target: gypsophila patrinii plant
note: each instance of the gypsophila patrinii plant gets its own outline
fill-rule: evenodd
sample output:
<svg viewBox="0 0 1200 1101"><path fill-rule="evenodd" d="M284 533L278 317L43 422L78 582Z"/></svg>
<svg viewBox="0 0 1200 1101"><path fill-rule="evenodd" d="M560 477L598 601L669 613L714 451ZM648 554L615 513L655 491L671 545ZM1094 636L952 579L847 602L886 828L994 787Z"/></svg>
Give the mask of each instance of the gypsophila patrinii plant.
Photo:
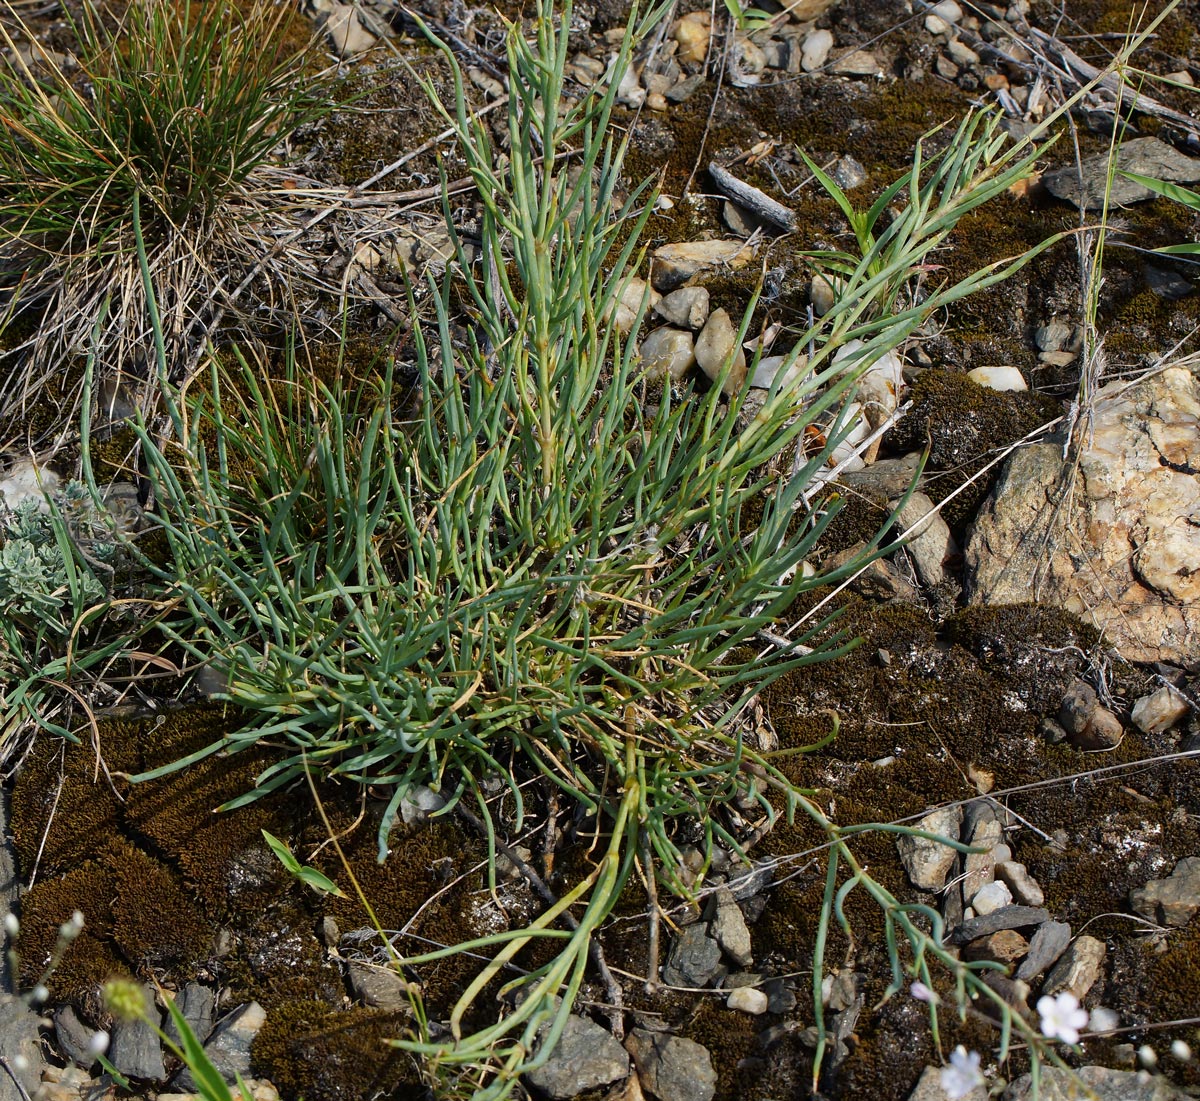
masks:
<svg viewBox="0 0 1200 1101"><path fill-rule="evenodd" d="M853 572L871 552L825 577L802 569L832 513L812 492L843 434L857 376L938 308L1005 275L1021 261L1001 263L958 284L903 297L956 219L1028 172L1035 149L1015 155L991 119L968 119L961 138L922 179L920 163L889 194L912 204L841 270L839 304L798 341L793 359L810 350L807 370L775 384L752 409L746 393L649 383L638 361L634 336L620 337L611 320L641 258L636 245L654 196L642 190L618 199L623 150L608 127L617 87L636 37L635 15L606 86L571 107L562 98L570 14L544 0L530 41L513 26L507 44L510 77L505 156L468 106L461 71L447 49L457 95L443 110L477 189L479 255L471 257L455 232L457 268L424 286L433 322L415 324L409 346L415 393L406 395L390 358L368 377L314 381L290 355L275 373L239 352L210 355L206 384L183 398L171 386L162 342L156 351L170 433L138 432L171 560L152 564L180 609L164 628L190 657L218 674L246 724L193 756L135 779L145 780L214 754L270 743L282 751L236 807L316 770L392 792L378 833L381 859L404 794L426 783L479 816L495 843L489 784L505 791L519 831L526 783L539 777L598 823L593 869L529 924L417 956L398 949L409 968L467 950L489 958L449 1014L447 1041L422 1032L401 1042L441 1074L475 1081L479 1098L501 1098L554 1048L585 975L591 942L640 858L645 876L683 894L683 840L740 851L734 801L810 815L830 839L825 894L814 961L815 1013L824 1049L821 979L827 930L853 889L865 889L884 911L896 991L907 975L929 981L931 962L950 968L962 992L1000 1002L978 975L940 946L938 914L897 901L856 861L851 842L872 824L838 827L745 736L744 704L788 669L836 657L843 643L821 623L791 635L773 633L777 618L805 591ZM524 997L497 1022L467 1034L463 1021L489 982L536 940L556 946L550 960L510 982ZM863 342L849 367L833 353L851 339ZM452 302L467 302L471 325L456 331ZM1030 1031L1001 1004L1007 1030ZM813 454L797 445L814 434L823 441ZM153 301L149 263L141 274Z"/></svg>
<svg viewBox="0 0 1200 1101"><path fill-rule="evenodd" d="M140 350L150 328L130 224L135 197L139 198L152 280L176 373L188 347L201 343L228 277L263 258L264 234L258 230L274 216L269 183L257 176L275 148L301 125L331 109L328 82L303 77L302 57L282 46L289 9L257 2L244 11L223 2L133 0L113 27L113 12L86 4L71 26L78 40L77 56L56 55L17 19L20 41L5 22L0 28L5 57L0 64L0 283L9 300L5 324L37 315L36 332L5 352L8 366L0 392L0 419L16 415L36 399L44 423L49 402L58 407L54 429L73 421L79 389L62 385L64 360L94 351L110 397L120 370L139 382L154 378Z"/></svg>

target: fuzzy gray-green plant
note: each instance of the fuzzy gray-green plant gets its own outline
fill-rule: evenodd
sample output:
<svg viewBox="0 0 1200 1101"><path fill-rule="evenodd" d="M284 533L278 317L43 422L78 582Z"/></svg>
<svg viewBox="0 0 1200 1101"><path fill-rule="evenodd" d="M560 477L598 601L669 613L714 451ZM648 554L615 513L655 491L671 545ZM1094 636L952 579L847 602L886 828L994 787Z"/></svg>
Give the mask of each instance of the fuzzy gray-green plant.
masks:
<svg viewBox="0 0 1200 1101"><path fill-rule="evenodd" d="M0 763L19 745L23 735L38 728L76 740L71 720L74 702L86 701L97 672L117 655L132 649L132 632L106 630L113 604L112 583L123 556L121 546L102 507L97 507L87 486L75 480L47 497L28 497L10 509L0 497Z"/></svg>

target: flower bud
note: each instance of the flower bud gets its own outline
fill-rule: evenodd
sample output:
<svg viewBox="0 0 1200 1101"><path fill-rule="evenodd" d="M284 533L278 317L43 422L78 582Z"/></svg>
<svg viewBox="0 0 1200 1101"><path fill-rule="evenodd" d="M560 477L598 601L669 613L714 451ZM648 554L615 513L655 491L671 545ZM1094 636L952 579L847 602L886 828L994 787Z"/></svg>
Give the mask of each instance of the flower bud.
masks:
<svg viewBox="0 0 1200 1101"><path fill-rule="evenodd" d="M105 1004L111 1013L120 1020L130 1021L144 1017L147 1011L145 995L140 985L130 980L115 979L106 983L103 991Z"/></svg>

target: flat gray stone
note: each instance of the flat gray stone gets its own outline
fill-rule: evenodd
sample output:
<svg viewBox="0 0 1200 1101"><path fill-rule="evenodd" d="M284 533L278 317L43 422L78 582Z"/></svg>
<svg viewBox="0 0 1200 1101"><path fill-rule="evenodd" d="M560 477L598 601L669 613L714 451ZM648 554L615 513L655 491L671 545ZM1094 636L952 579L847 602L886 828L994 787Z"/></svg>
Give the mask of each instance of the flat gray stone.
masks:
<svg viewBox="0 0 1200 1101"><path fill-rule="evenodd" d="M80 1020L73 1007L69 1004L58 1007L53 1018L56 1044L60 1053L80 1068L89 1069L96 1061L96 1055L90 1048L90 1042L95 1030Z"/></svg>
<svg viewBox="0 0 1200 1101"><path fill-rule="evenodd" d="M367 1006L389 1010L403 1010L411 1007L412 1001L406 980L392 968L351 960L347 966L347 977L351 990L356 998Z"/></svg>
<svg viewBox="0 0 1200 1101"><path fill-rule="evenodd" d="M38 1090L43 1065L38 1026L38 1016L20 1000L5 994L0 994L0 1050L8 1059L10 1071L0 1067L0 1101L24 1101ZM25 1062L25 1069L19 1070L12 1066L15 1056L22 1056Z"/></svg>
<svg viewBox="0 0 1200 1101"><path fill-rule="evenodd" d="M1017 929L1041 924L1050 920L1049 912L1043 908L1015 905L1003 907L987 915L970 919L962 923L953 933L952 939L955 944L965 944L971 941L1005 929Z"/></svg>
<svg viewBox="0 0 1200 1101"><path fill-rule="evenodd" d="M1153 921L1170 926L1181 927L1187 924L1200 908L1200 857L1185 857L1179 861L1168 878L1150 881L1142 888L1130 890L1130 903L1135 912Z"/></svg>
<svg viewBox="0 0 1200 1101"><path fill-rule="evenodd" d="M201 983L186 983L176 997L175 1004L182 1014L193 1033L202 1045L206 1042L213 1030L215 1003L215 992ZM180 1037L172 1018L168 1014L164 1026L164 1031L173 1042L179 1043Z"/></svg>
<svg viewBox="0 0 1200 1101"><path fill-rule="evenodd" d="M721 965L721 948L709 934L707 928L703 923L686 927L675 940L666 966L663 971L663 979L668 985L686 987L704 987L717 975Z"/></svg>
<svg viewBox="0 0 1200 1101"><path fill-rule="evenodd" d="M1084 1095L1075 1079L1075 1074L1099 1101L1190 1101L1189 1095L1177 1089L1163 1077L1151 1075L1144 1072L1124 1071L1094 1066L1081 1067L1073 1075L1057 1068L1044 1066L1041 1071L1039 1101L1076 1101ZM1010 1084L1003 1094L1003 1101L1032 1101L1033 1093L1030 1075L1024 1075Z"/></svg>
<svg viewBox="0 0 1200 1101"><path fill-rule="evenodd" d="M607 1085L627 1076L629 1072L629 1057L620 1043L606 1029L586 1018L572 1014L568 1019L558 1043L545 1064L524 1076L529 1083L552 1098L566 1100Z"/></svg>
<svg viewBox="0 0 1200 1101"><path fill-rule="evenodd" d="M1016 979L1028 982L1034 981L1056 962L1067 949L1071 938L1071 929L1068 923L1053 921L1046 921L1038 926L1036 931L1030 940L1028 952L1016 972Z"/></svg>
<svg viewBox="0 0 1200 1101"><path fill-rule="evenodd" d="M220 1022L204 1045L205 1052L224 1080L231 1085L236 1084L237 1074L249 1078L251 1066L250 1047L266 1019L266 1013L258 1002L251 1002L237 1008ZM172 1080L172 1089L181 1092L194 1092L198 1088L186 1066Z"/></svg>
<svg viewBox="0 0 1200 1101"><path fill-rule="evenodd" d="M1120 146L1117 157L1117 168L1161 180L1184 183L1200 180L1200 159L1188 158L1157 138L1147 137L1125 142ZM1084 159L1080 168L1072 166L1045 173L1041 181L1052 194L1085 210L1103 209L1108 178L1108 154L1099 154ZM1155 192L1117 173L1112 180L1110 205L1123 206L1153 198Z"/></svg>
<svg viewBox="0 0 1200 1101"><path fill-rule="evenodd" d="M160 1038L149 1022L139 1018L134 1020L116 1020L111 1031L111 1040L107 1056L115 1069L127 1077L155 1081L163 1079L166 1075ZM144 986L145 1000L151 1014L157 1017L153 990Z"/></svg>
<svg viewBox="0 0 1200 1101"><path fill-rule="evenodd" d="M749 967L753 962L751 935L741 910L731 892L723 887L716 892L715 901L715 910L710 925L711 934L725 953L740 967Z"/></svg>
<svg viewBox="0 0 1200 1101"><path fill-rule="evenodd" d="M707 1049L693 1041L667 1034L636 1029L627 1037L626 1046L635 1061L641 1083L660 1101L711 1101L716 1091L717 1076Z"/></svg>

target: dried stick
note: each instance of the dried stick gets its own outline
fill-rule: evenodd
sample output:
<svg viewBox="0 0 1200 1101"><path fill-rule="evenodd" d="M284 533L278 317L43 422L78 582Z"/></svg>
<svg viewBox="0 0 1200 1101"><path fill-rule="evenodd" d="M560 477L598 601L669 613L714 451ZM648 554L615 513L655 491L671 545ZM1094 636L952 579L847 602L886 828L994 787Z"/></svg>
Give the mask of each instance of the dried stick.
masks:
<svg viewBox="0 0 1200 1101"><path fill-rule="evenodd" d="M723 167L715 163L709 163L707 171L718 188L732 200L759 219L788 233L796 229L796 213L771 198L759 189L740 180Z"/></svg>

